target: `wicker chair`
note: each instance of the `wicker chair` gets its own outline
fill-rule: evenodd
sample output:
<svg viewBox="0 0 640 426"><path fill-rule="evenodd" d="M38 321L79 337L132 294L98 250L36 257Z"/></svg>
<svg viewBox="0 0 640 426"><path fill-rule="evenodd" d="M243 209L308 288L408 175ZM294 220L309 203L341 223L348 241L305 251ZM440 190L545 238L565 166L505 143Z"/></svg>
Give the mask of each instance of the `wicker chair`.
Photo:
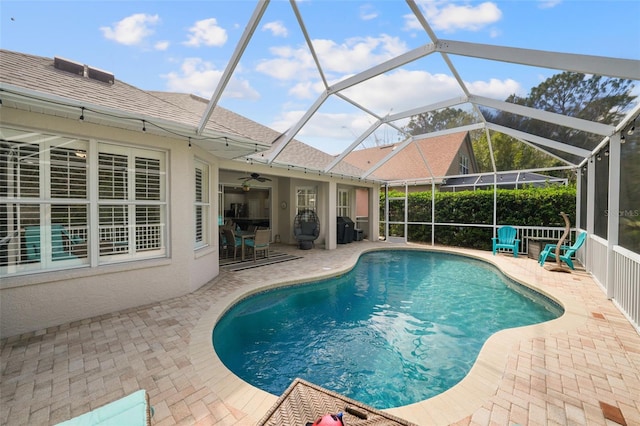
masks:
<svg viewBox="0 0 640 426"><path fill-rule="evenodd" d="M254 262L257 261L257 252L260 251L264 252L265 257L269 259L269 255L270 235L271 231L268 229L259 229L255 231L255 237L252 239L246 239L245 245L252 248L254 258Z"/></svg>
<svg viewBox="0 0 640 426"><path fill-rule="evenodd" d="M300 211L295 218L294 223L294 235L300 249L311 249L314 245L314 241L319 237L320 229L320 224L319 219L315 211L308 209Z"/></svg>

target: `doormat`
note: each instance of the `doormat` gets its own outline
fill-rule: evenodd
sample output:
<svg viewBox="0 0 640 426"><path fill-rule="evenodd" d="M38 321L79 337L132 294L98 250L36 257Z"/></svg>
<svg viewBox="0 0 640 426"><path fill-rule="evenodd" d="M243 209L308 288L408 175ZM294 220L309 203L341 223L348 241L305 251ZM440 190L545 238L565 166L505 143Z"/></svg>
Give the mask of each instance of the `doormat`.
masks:
<svg viewBox="0 0 640 426"><path fill-rule="evenodd" d="M230 259L220 259L220 267L226 271L235 272L273 264L275 264L303 258L301 256L297 256L281 252L270 252L269 258L258 258L256 262L253 261L253 257L249 257L242 261L237 257L236 260Z"/></svg>

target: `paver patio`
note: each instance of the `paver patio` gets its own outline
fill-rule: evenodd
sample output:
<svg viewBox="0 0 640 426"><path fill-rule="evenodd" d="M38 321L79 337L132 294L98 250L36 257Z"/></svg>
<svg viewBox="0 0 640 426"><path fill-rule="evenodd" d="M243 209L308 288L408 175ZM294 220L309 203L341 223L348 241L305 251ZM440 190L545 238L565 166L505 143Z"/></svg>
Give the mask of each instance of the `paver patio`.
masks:
<svg viewBox="0 0 640 426"><path fill-rule="evenodd" d="M367 249L417 246L362 241L344 245L330 251L318 248L301 252L294 247L279 245L278 251L297 251L304 259L238 272L226 272L191 294L154 304L130 309L1 340L0 422L4 425L48 425L71 418L139 389L147 389L155 412L153 425L254 425L278 398L246 384L225 369L217 358L211 344L211 331L216 320L228 306L248 292L282 283L335 274L353 266L360 254ZM463 253L493 261L513 278L529 283L562 302L568 310L562 318L537 326L500 332L490 339L469 376L453 389L425 402L391 410L393 414L421 424L498 425L614 425L624 421L629 425L640 425L640 335L585 271L578 270L571 274L555 273L540 267L535 260L507 255L492 256L490 252L458 250Z"/></svg>

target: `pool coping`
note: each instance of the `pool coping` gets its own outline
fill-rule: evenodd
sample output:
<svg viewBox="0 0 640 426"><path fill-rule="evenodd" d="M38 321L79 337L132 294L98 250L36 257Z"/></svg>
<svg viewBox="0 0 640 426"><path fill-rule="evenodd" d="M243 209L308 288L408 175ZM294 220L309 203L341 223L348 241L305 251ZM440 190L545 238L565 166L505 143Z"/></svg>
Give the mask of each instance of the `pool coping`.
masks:
<svg viewBox="0 0 640 426"><path fill-rule="evenodd" d="M508 362L509 353L521 342L554 333L573 330L586 324L589 312L569 294L545 285L543 276L535 283L519 271L504 270L514 265L505 262L502 255L494 256L489 252L475 250L407 244L390 244L382 246L366 248L359 252L352 254L343 267L306 277L299 277L294 280L274 282L267 279L260 283L248 284L215 301L202 316L192 331L189 352L191 362L204 384L220 397L225 404L244 413L255 424L280 397L257 388L242 380L224 366L213 348L212 339L213 327L226 311L239 301L253 294L275 288L328 278L345 273L353 268L362 254L373 251L386 250L408 250L437 251L461 255L485 261L497 267L505 276L554 300L564 309L563 315L556 319L538 324L499 331L487 339L469 373L454 387L434 397L408 405L384 410L396 416L418 424L434 425L455 423L474 412L496 393ZM559 274L540 268L539 274L549 274L550 278L557 279Z"/></svg>

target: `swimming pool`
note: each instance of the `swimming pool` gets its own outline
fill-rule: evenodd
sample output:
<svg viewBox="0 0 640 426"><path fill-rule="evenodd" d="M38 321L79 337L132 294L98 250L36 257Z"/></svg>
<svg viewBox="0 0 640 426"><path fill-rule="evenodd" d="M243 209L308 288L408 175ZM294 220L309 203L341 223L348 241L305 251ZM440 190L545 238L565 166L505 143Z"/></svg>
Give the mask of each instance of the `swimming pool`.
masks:
<svg viewBox="0 0 640 426"><path fill-rule="evenodd" d="M490 335L502 329L543 322L561 316L562 308L547 298L511 281L490 264L462 256L435 252L407 250L366 252L352 271L336 278L260 293L238 303L220 319L213 332L213 343L220 360L239 377L257 387L277 395L283 392L296 376L379 408L387 408L405 405L432 397L454 386L469 372L483 344Z"/></svg>

